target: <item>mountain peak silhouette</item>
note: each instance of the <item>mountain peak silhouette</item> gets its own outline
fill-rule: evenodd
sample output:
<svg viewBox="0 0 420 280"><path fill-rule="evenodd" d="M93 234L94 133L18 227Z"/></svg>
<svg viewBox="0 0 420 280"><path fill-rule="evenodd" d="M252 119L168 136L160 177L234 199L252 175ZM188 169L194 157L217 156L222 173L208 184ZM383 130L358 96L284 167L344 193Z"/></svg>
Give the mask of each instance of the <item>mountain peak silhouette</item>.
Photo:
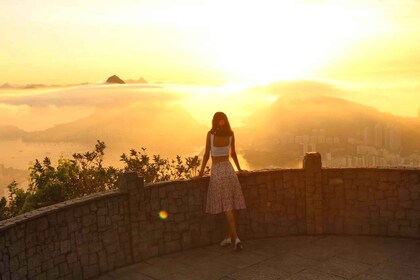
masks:
<svg viewBox="0 0 420 280"><path fill-rule="evenodd" d="M139 84L147 84L148 82L142 77L141 77L137 80L130 79L125 81L127 83L134 84L132 83Z"/></svg>
<svg viewBox="0 0 420 280"><path fill-rule="evenodd" d="M15 88L13 86L8 83L4 83L4 84L0 86L0 88L4 89L8 89Z"/></svg>
<svg viewBox="0 0 420 280"><path fill-rule="evenodd" d="M121 84L125 84L125 82L117 76L115 75L113 75L109 77L106 81L106 83Z"/></svg>

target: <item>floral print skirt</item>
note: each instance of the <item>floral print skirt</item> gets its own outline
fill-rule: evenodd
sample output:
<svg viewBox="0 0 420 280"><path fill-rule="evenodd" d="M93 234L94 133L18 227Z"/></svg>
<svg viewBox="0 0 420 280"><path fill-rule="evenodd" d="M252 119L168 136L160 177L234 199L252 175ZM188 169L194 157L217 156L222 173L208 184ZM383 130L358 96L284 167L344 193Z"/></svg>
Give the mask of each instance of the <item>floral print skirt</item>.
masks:
<svg viewBox="0 0 420 280"><path fill-rule="evenodd" d="M242 209L246 208L245 200L241 188L238 178L233 168L232 164L228 161L221 162L212 164L210 179L207 196L206 212L212 214L216 214L227 211L237 209Z"/></svg>

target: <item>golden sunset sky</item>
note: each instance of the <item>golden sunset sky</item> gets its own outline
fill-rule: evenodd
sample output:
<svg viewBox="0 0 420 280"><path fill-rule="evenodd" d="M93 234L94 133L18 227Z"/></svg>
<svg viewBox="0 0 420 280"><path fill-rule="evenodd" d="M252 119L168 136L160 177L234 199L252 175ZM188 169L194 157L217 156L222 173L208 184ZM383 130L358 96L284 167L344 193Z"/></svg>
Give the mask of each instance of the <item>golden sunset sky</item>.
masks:
<svg viewBox="0 0 420 280"><path fill-rule="evenodd" d="M351 0L346 1L334 0L280 1L156 0L143 1L133 0L54 0L14 0L0 2L0 83L25 84L30 83L63 84L102 81L114 73L124 79L144 77L151 81L208 84L230 81L244 81L252 83L266 83L280 80L313 78L353 83L384 84L395 86L415 84L420 74L420 1L412 0Z"/></svg>

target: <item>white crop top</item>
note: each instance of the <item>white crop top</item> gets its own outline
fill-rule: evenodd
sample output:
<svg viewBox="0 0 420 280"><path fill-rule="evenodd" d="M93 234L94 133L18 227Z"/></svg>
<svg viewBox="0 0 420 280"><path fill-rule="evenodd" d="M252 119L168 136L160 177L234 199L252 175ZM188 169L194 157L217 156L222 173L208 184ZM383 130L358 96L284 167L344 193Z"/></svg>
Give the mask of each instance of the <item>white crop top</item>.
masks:
<svg viewBox="0 0 420 280"><path fill-rule="evenodd" d="M225 146L219 147L214 146L214 136L215 135L211 134L211 154L213 157L224 156L228 156L230 152L230 148L232 139L232 136L229 137L229 145Z"/></svg>

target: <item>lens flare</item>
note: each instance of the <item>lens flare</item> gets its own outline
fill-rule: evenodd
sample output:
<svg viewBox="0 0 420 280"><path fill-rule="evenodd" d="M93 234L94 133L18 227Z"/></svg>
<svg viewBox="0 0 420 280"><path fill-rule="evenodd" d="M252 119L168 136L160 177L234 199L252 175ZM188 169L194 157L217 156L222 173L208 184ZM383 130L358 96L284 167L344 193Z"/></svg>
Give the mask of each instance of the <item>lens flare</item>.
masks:
<svg viewBox="0 0 420 280"><path fill-rule="evenodd" d="M167 219L168 215L167 211L163 210L162 209L159 213L159 215L160 219L165 220Z"/></svg>

